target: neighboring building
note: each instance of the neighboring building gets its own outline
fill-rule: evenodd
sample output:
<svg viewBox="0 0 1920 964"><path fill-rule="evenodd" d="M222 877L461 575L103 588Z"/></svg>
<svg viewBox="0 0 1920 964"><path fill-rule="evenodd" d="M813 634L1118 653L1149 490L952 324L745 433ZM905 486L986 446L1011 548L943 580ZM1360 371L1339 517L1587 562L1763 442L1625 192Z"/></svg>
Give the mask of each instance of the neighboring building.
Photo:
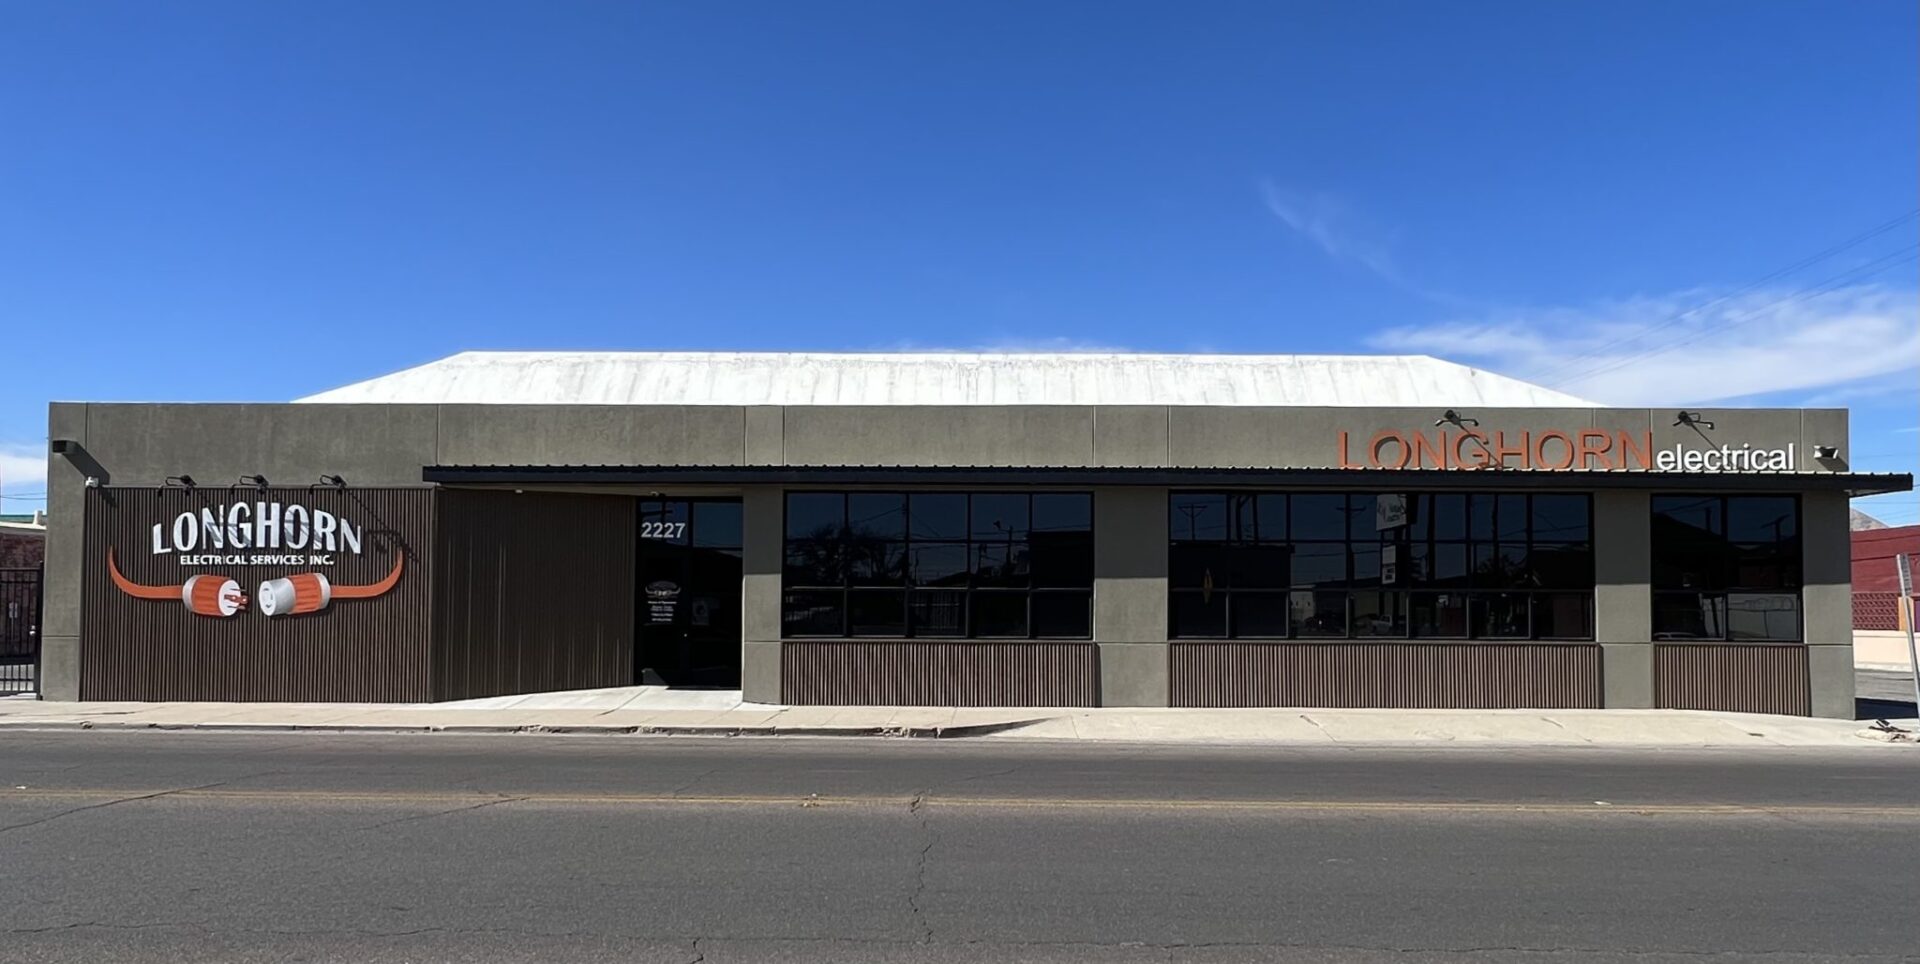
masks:
<svg viewBox="0 0 1920 964"><path fill-rule="evenodd" d="M1848 498L1911 489L1911 476L1851 472L1844 409L1610 409L1530 384L1425 357L470 353L284 405L54 403L43 693L54 699L437 700L638 682L742 687L747 700L804 704L1696 707L1852 716Z"/></svg>
<svg viewBox="0 0 1920 964"><path fill-rule="evenodd" d="M1898 600L1897 555L1906 553L1914 564L1920 565L1920 525L1854 530L1852 537L1853 620L1856 662L1870 665L1897 665L1904 669L1910 662Z"/></svg>
<svg viewBox="0 0 1920 964"><path fill-rule="evenodd" d="M1850 530L1857 532L1865 530L1886 529L1887 524L1856 508L1850 510Z"/></svg>
<svg viewBox="0 0 1920 964"><path fill-rule="evenodd" d="M0 514L0 569L19 569L38 568L43 563L46 537L45 512L35 512L28 514Z"/></svg>
<svg viewBox="0 0 1920 964"><path fill-rule="evenodd" d="M1851 539L1851 568L1853 588L1856 593L1879 592L1897 592L1898 584L1895 557L1905 553L1920 563L1920 525L1888 527L1883 524L1874 528L1854 530Z"/></svg>

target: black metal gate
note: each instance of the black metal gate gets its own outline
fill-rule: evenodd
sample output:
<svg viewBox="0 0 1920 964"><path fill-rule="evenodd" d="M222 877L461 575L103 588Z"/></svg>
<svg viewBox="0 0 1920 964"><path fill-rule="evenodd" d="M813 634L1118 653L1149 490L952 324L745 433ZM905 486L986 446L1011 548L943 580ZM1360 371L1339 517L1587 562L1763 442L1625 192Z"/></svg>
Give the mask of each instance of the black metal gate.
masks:
<svg viewBox="0 0 1920 964"><path fill-rule="evenodd" d="M0 694L37 692L40 655L43 569L0 569Z"/></svg>

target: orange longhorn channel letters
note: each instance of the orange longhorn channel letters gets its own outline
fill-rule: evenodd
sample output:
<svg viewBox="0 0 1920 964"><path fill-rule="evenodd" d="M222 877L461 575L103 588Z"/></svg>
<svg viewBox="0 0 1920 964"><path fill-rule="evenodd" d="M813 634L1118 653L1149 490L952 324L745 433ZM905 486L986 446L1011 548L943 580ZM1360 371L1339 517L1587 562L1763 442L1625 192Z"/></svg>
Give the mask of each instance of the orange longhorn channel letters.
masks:
<svg viewBox="0 0 1920 964"><path fill-rule="evenodd" d="M1513 439L1504 431L1485 432L1469 429L1459 432L1439 431L1437 437L1418 431L1384 430L1371 436L1357 462L1350 450L1349 431L1339 431L1340 469L1456 469L1513 468L1548 470L1636 469L1649 470L1653 467L1652 432L1637 437L1630 432L1583 429L1571 432L1551 430L1536 434L1523 430Z"/></svg>

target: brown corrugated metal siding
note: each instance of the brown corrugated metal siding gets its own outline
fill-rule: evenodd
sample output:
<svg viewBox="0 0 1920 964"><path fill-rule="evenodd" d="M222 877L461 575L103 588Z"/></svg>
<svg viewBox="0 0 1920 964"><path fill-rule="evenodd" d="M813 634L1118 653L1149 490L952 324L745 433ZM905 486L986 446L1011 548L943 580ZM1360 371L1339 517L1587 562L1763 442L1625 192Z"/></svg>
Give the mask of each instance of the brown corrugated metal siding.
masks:
<svg viewBox="0 0 1920 964"><path fill-rule="evenodd" d="M1546 708L1599 707L1602 701L1599 646L1590 644L1470 643L1342 643L1177 642L1170 645L1170 704L1185 707L1241 707Z"/></svg>
<svg viewBox="0 0 1920 964"><path fill-rule="evenodd" d="M1098 700L1097 647L1091 643L1054 642L918 641L835 641L792 641L782 644L782 702L797 705L1052 706L1093 706Z"/></svg>
<svg viewBox="0 0 1920 964"><path fill-rule="evenodd" d="M435 603L434 698L444 700L569 689L630 685L634 682L635 502L631 497L448 489L443 491Z"/></svg>
<svg viewBox="0 0 1920 964"><path fill-rule="evenodd" d="M304 487L209 489L106 487L88 490L85 508L85 563L82 614L82 700L307 701L420 701L428 698L430 552L434 534L433 490L425 488L308 489ZM183 564L180 552L153 552L152 525L171 527L178 514L241 502L298 504L335 514L362 530L362 552L333 551L331 565ZM233 578L250 598L261 582L305 572L323 572L335 586L374 584L390 573L396 556L405 556L404 570L393 590L373 599L335 599L326 609L304 615L267 617L252 599L248 608L226 618L191 614L180 599L142 599L119 590L107 572L108 547L127 580L149 586L178 586L195 574ZM284 549L209 549L227 554L292 554Z"/></svg>
<svg viewBox="0 0 1920 964"><path fill-rule="evenodd" d="M1809 668L1806 647L1798 644L1659 644L1655 646L1656 703L1657 707L1802 715L1811 715Z"/></svg>

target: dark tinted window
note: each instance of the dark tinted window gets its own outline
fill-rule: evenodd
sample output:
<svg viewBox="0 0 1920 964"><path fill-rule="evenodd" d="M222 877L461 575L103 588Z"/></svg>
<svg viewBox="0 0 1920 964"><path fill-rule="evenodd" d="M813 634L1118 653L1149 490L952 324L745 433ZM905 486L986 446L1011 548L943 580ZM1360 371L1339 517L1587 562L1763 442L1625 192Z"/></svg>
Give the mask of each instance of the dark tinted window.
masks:
<svg viewBox="0 0 1920 964"><path fill-rule="evenodd" d="M904 584L906 577L906 547L905 543L856 542L851 545L848 561L849 582L854 585L898 586Z"/></svg>
<svg viewBox="0 0 1920 964"><path fill-rule="evenodd" d="M1222 592L1176 591L1170 595L1170 613L1172 634L1179 637L1222 637L1227 635L1226 594Z"/></svg>
<svg viewBox="0 0 1920 964"><path fill-rule="evenodd" d="M906 595L903 591L881 590L856 590L848 594L849 628L852 635L900 636L906 632Z"/></svg>
<svg viewBox="0 0 1920 964"><path fill-rule="evenodd" d="M968 593L962 590L916 590L910 594L910 614L915 635L923 637L962 637L966 635L966 614Z"/></svg>
<svg viewBox="0 0 1920 964"><path fill-rule="evenodd" d="M690 529L692 544L699 547L736 549L742 547L741 506L740 502L693 502L692 507L692 522Z"/></svg>
<svg viewBox="0 0 1920 964"><path fill-rule="evenodd" d="M903 494L871 493L853 493L848 498L848 525L855 539L889 541L904 541L906 537L906 498Z"/></svg>
<svg viewBox="0 0 1920 964"><path fill-rule="evenodd" d="M1291 626L1294 636L1303 638L1324 637L1343 638L1347 636L1347 594L1343 592L1307 592L1295 591L1290 596Z"/></svg>
<svg viewBox="0 0 1920 964"><path fill-rule="evenodd" d="M1227 496L1218 494L1177 494L1170 497L1169 512L1170 526L1174 540L1199 541L1224 541L1228 534Z"/></svg>
<svg viewBox="0 0 1920 964"><path fill-rule="evenodd" d="M1169 633L1178 636L1341 638L1396 638L1591 639L1594 577L1589 495L1558 493L1246 493L1174 492L1169 500ZM1779 554L1757 549L1737 556L1751 588L1795 578Z"/></svg>
<svg viewBox="0 0 1920 964"><path fill-rule="evenodd" d="M1091 596L1081 593L1049 593L1044 592L1031 595L1033 634L1037 637L1072 638L1089 636L1091 632Z"/></svg>
<svg viewBox="0 0 1920 964"><path fill-rule="evenodd" d="M785 548L785 582L791 586L839 586L845 583L844 544L836 540L807 540L788 541Z"/></svg>
<svg viewBox="0 0 1920 964"><path fill-rule="evenodd" d="M1090 533L1092 526L1092 500L1089 494L1037 494L1033 496L1031 513L1032 529L1035 534L1052 533Z"/></svg>
<svg viewBox="0 0 1920 964"><path fill-rule="evenodd" d="M1532 496L1532 539L1537 542L1588 542L1591 538L1591 525L1590 520L1591 498L1583 495L1541 494Z"/></svg>
<svg viewBox="0 0 1920 964"><path fill-rule="evenodd" d="M1654 628L1655 639L1722 639L1752 641L1792 641L1801 639L1802 548L1799 533L1799 502L1795 496L1654 496L1651 528Z"/></svg>
<svg viewBox="0 0 1920 964"><path fill-rule="evenodd" d="M1028 637L1027 605L1029 597L1027 593L983 591L972 593L972 635L983 637Z"/></svg>
<svg viewBox="0 0 1920 964"><path fill-rule="evenodd" d="M1002 540L1009 541L1025 539L1029 528L1029 497L1023 494L992 493L972 495L971 500L971 537L976 540Z"/></svg>
<svg viewBox="0 0 1920 964"><path fill-rule="evenodd" d="M845 496L839 493L789 493L786 504L786 535L788 539L807 538L826 539L839 538L845 523Z"/></svg>
<svg viewBox="0 0 1920 964"><path fill-rule="evenodd" d="M912 493L863 491L848 493L795 492L787 496L783 620L786 634L808 636L1028 637L1037 636L1089 637L1094 558L1091 494L1083 493ZM724 524L716 526L717 538L738 540L736 515L731 535ZM1049 596L1033 609L1035 592Z"/></svg>
<svg viewBox="0 0 1920 964"><path fill-rule="evenodd" d="M782 620L784 634L791 636L839 636L844 634L845 592L790 591L783 594Z"/></svg>
<svg viewBox="0 0 1920 964"><path fill-rule="evenodd" d="M1232 635L1239 638L1285 638L1289 633L1289 594L1284 592L1236 592L1230 598L1231 619L1233 626Z"/></svg>
<svg viewBox="0 0 1920 964"><path fill-rule="evenodd" d="M927 587L967 587L969 571L967 543L913 543L908 548L909 574L913 585Z"/></svg>
<svg viewBox="0 0 1920 964"><path fill-rule="evenodd" d="M1345 540L1347 533L1346 498L1342 495L1314 494L1293 494L1290 499L1290 539L1296 542L1311 540Z"/></svg>
<svg viewBox="0 0 1920 964"><path fill-rule="evenodd" d="M1289 513L1287 496L1283 494L1259 494L1254 498L1257 517L1257 537L1263 542L1285 541L1288 537L1288 517Z"/></svg>
<svg viewBox="0 0 1920 964"><path fill-rule="evenodd" d="M968 532L967 520L968 504L967 495L960 493L915 493L910 498L911 538L915 540L966 540Z"/></svg>

